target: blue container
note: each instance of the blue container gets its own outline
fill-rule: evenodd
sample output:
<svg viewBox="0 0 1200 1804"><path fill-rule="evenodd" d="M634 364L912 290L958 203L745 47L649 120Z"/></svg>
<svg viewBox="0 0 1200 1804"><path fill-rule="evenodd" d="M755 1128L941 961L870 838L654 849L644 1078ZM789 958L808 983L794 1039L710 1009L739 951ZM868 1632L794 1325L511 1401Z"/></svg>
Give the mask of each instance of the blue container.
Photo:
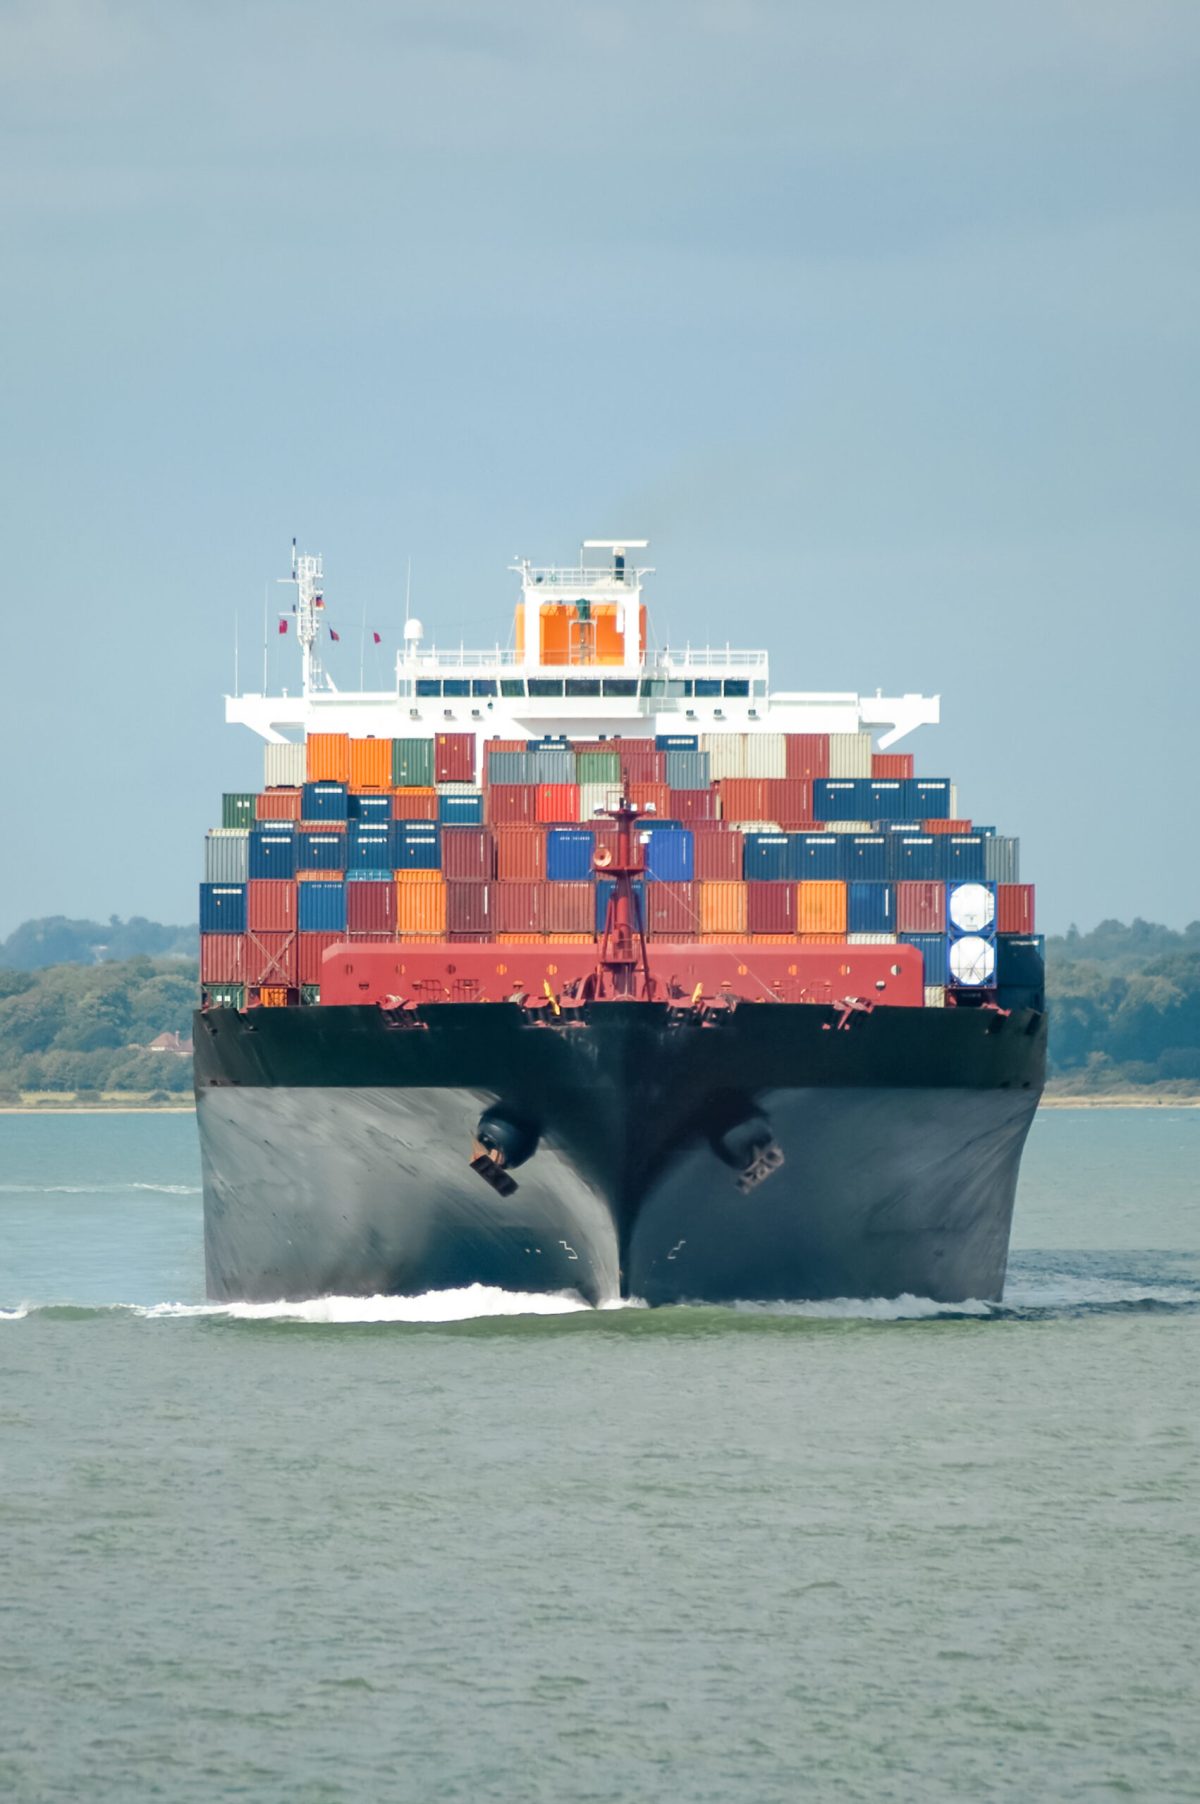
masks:
<svg viewBox="0 0 1200 1804"><path fill-rule="evenodd" d="M991 939L995 937L997 929L997 897L995 884L966 880L962 883L950 882L946 883L946 920L947 932L952 939L970 935ZM964 888L968 891L960 906L956 901L957 893ZM988 898L988 902L983 901L980 891Z"/></svg>
<svg viewBox="0 0 1200 1804"><path fill-rule="evenodd" d="M218 933L241 934L246 932L246 886L203 882L200 886L199 919L201 933Z"/></svg>
<svg viewBox="0 0 1200 1804"><path fill-rule="evenodd" d="M862 818L880 822L906 819L911 812L911 800L908 793L908 782L900 779L869 779L868 804Z"/></svg>
<svg viewBox="0 0 1200 1804"><path fill-rule="evenodd" d="M866 881L850 881L848 885L848 931L855 933L891 933L895 931L895 892L892 884L886 882Z"/></svg>
<svg viewBox="0 0 1200 1804"><path fill-rule="evenodd" d="M260 822L251 830L248 867L250 879L292 879L295 874L298 831L288 823Z"/></svg>
<svg viewBox="0 0 1200 1804"><path fill-rule="evenodd" d="M393 869L441 869L441 851L440 828L436 822L396 821L393 825Z"/></svg>
<svg viewBox="0 0 1200 1804"><path fill-rule="evenodd" d="M459 791L438 795L438 823L444 826L475 826L484 824L484 804L482 792Z"/></svg>
<svg viewBox="0 0 1200 1804"><path fill-rule="evenodd" d="M615 878L600 878L596 885L596 932L598 936L603 933L607 914L608 901L615 888ZM636 877L633 881L633 889L641 904L641 919L644 930L646 923L646 915L643 880Z"/></svg>
<svg viewBox="0 0 1200 1804"><path fill-rule="evenodd" d="M546 865L546 879L553 881L589 881L593 875L594 834L585 827L550 827L547 836Z"/></svg>
<svg viewBox="0 0 1200 1804"><path fill-rule="evenodd" d="M692 752L698 750L699 741L697 735L655 735L655 747L657 751L671 752L675 751Z"/></svg>
<svg viewBox="0 0 1200 1804"><path fill-rule="evenodd" d="M908 783L911 798L906 811L918 816L923 820L950 819L950 779L910 779Z"/></svg>
<svg viewBox="0 0 1200 1804"><path fill-rule="evenodd" d="M693 750L669 750L666 755L666 781L669 789L690 791L707 789L710 785L710 761L708 752Z"/></svg>
<svg viewBox="0 0 1200 1804"><path fill-rule="evenodd" d="M888 837L890 876L897 881L919 881L940 880L944 876L942 859L938 844L940 836L896 834Z"/></svg>
<svg viewBox="0 0 1200 1804"><path fill-rule="evenodd" d="M796 836L780 834L750 834L743 837L743 877L745 881L788 881L794 878L794 861L792 841Z"/></svg>
<svg viewBox="0 0 1200 1804"><path fill-rule="evenodd" d="M345 785L329 782L306 783L302 788L301 814L304 821L345 821L348 817L348 793Z"/></svg>
<svg viewBox="0 0 1200 1804"><path fill-rule="evenodd" d="M924 962L924 983L929 986L944 985L946 981L948 960L948 941L945 935L931 934L899 934L899 942L915 946L922 951Z"/></svg>
<svg viewBox="0 0 1200 1804"><path fill-rule="evenodd" d="M887 835L881 833L868 835L841 834L834 836L839 842L841 857L841 875L848 880L860 879L875 882L886 882L889 876L889 847Z"/></svg>
<svg viewBox="0 0 1200 1804"><path fill-rule="evenodd" d="M843 836L835 834L802 834L792 836L791 858L795 880L836 880L842 878L842 854L840 842Z"/></svg>
<svg viewBox="0 0 1200 1804"><path fill-rule="evenodd" d="M869 820L874 818L869 811L871 779L816 778L813 783L813 804L814 818L818 820Z"/></svg>
<svg viewBox="0 0 1200 1804"><path fill-rule="evenodd" d="M985 881L987 874L986 842L982 836L973 833L968 835L940 834L935 836L939 846L941 868L938 874L947 881Z"/></svg>
<svg viewBox="0 0 1200 1804"><path fill-rule="evenodd" d="M1044 989L1045 975L1045 940L1043 935L1013 935L1001 934L996 939L997 968L996 975L998 987L1008 986L1037 991Z"/></svg>
<svg viewBox="0 0 1200 1804"><path fill-rule="evenodd" d="M568 747L551 749L543 748L527 755L531 771L530 782L537 784L572 784L576 782L575 753Z"/></svg>
<svg viewBox="0 0 1200 1804"><path fill-rule="evenodd" d="M526 752L494 752L489 755L487 766L487 780L490 785L520 784L525 785L534 782L533 769L533 756Z"/></svg>
<svg viewBox="0 0 1200 1804"><path fill-rule="evenodd" d="M358 794L352 792L348 797L348 807L349 819L374 823L391 821L391 794L380 792Z"/></svg>
<svg viewBox="0 0 1200 1804"><path fill-rule="evenodd" d="M666 823L638 823L639 831L648 832L648 843L643 846L643 861L647 878L651 880L676 881L692 881L694 877L694 838L691 831Z"/></svg>
<svg viewBox="0 0 1200 1804"><path fill-rule="evenodd" d="M310 881L298 885L298 908L297 919L298 929L303 932L344 932L346 928L346 902L344 885L340 882Z"/></svg>
<svg viewBox="0 0 1200 1804"><path fill-rule="evenodd" d="M346 853L348 869L359 871L390 872L393 867L393 827L397 824L390 821L380 824L351 822L348 828Z"/></svg>
<svg viewBox="0 0 1200 1804"><path fill-rule="evenodd" d="M297 839L297 870L316 870L341 871L345 869L347 838L345 830L335 830L331 828L327 830L314 829L301 831Z"/></svg>

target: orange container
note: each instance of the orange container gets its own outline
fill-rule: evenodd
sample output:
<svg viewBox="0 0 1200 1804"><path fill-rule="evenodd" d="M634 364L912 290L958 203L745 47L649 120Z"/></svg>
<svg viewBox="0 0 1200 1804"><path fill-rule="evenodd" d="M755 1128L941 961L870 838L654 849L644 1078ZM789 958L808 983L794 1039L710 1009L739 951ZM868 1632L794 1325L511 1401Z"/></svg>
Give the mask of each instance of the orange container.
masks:
<svg viewBox="0 0 1200 1804"><path fill-rule="evenodd" d="M392 872L396 883L437 885L445 882L445 875L440 869L407 868Z"/></svg>
<svg viewBox="0 0 1200 1804"><path fill-rule="evenodd" d="M770 780L757 778L723 778L719 784L721 818L726 821L766 821L774 818L769 811Z"/></svg>
<svg viewBox="0 0 1200 1804"><path fill-rule="evenodd" d="M278 788L257 795L255 813L257 820L299 820L301 808L301 789Z"/></svg>
<svg viewBox="0 0 1200 1804"><path fill-rule="evenodd" d="M437 791L432 788L403 788L392 791L392 818L404 820L424 820L435 821L437 817Z"/></svg>
<svg viewBox="0 0 1200 1804"><path fill-rule="evenodd" d="M512 945L528 945L544 943L544 935L528 932L500 932L494 935L494 943Z"/></svg>
<svg viewBox="0 0 1200 1804"><path fill-rule="evenodd" d="M418 934L437 937L445 934L447 917L446 887L440 872L405 872L395 881L396 933L402 937ZM414 877L431 877L437 881L414 882L405 880Z"/></svg>
<svg viewBox="0 0 1200 1804"><path fill-rule="evenodd" d="M547 935L547 942L557 944L593 944L595 938L594 934L579 932L553 932Z"/></svg>
<svg viewBox="0 0 1200 1804"><path fill-rule="evenodd" d="M702 931L699 936L700 942L706 944L750 944L748 933L706 932Z"/></svg>
<svg viewBox="0 0 1200 1804"><path fill-rule="evenodd" d="M536 809L536 821L543 823L570 823L579 821L580 792L578 784L542 784L537 786Z"/></svg>
<svg viewBox="0 0 1200 1804"><path fill-rule="evenodd" d="M630 782L629 787L629 798L636 808L642 811L650 810L661 819L670 819L670 791L666 782L646 781L644 782Z"/></svg>
<svg viewBox="0 0 1200 1804"><path fill-rule="evenodd" d="M722 937L744 934L747 929L747 893L745 883L736 881L704 881L696 885L699 902L699 926L702 935L714 934Z"/></svg>
<svg viewBox="0 0 1200 1804"><path fill-rule="evenodd" d="M356 791L374 790L389 790L392 785L392 739L367 737L350 739L350 787Z"/></svg>
<svg viewBox="0 0 1200 1804"><path fill-rule="evenodd" d="M818 881L802 881L796 884L796 904L795 911L796 931L800 934L816 933L836 935L844 935L847 925L847 886L843 881L822 880Z"/></svg>
<svg viewBox="0 0 1200 1804"><path fill-rule="evenodd" d="M754 933L748 936L750 944L794 945L796 941L796 936L792 934L778 933Z"/></svg>
<svg viewBox="0 0 1200 1804"><path fill-rule="evenodd" d="M260 987L259 994L259 1002L262 1007L286 1007L288 992L286 988L275 986Z"/></svg>
<svg viewBox="0 0 1200 1804"><path fill-rule="evenodd" d="M844 934L816 932L802 932L795 936L796 943L810 945L825 945L846 944Z"/></svg>
<svg viewBox="0 0 1200 1804"><path fill-rule="evenodd" d="M326 782L349 783L351 758L349 734L317 733L308 735L306 742L306 778L308 782Z"/></svg>
<svg viewBox="0 0 1200 1804"><path fill-rule="evenodd" d="M914 775L914 754L872 753L871 764L871 777L876 780L905 780L912 779Z"/></svg>
<svg viewBox="0 0 1200 1804"><path fill-rule="evenodd" d="M971 833L971 821L935 819L922 822L922 831L927 834L956 834Z"/></svg>

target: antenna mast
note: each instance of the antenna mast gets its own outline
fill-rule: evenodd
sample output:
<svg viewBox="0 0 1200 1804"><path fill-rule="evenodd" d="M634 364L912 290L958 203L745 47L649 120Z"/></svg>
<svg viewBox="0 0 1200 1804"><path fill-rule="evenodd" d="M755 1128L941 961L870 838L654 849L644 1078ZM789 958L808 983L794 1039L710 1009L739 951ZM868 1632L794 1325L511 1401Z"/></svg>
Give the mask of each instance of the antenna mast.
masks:
<svg viewBox="0 0 1200 1804"><path fill-rule="evenodd" d="M315 648L319 641L321 614L324 606L322 593L323 577L321 556L299 555L293 538L291 576L280 580L294 582L297 590L296 613L296 630L302 654L302 686L304 695L308 696L322 685L323 673L319 653Z"/></svg>

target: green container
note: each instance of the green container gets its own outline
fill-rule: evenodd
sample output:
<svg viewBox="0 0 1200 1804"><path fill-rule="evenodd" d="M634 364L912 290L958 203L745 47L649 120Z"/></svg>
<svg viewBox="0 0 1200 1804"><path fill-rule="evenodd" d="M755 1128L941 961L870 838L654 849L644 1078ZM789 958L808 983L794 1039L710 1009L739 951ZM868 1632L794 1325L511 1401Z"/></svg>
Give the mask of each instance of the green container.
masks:
<svg viewBox="0 0 1200 1804"><path fill-rule="evenodd" d="M579 752L576 757L577 781L581 784L596 783L619 784L621 775L620 758L616 752L589 752Z"/></svg>
<svg viewBox="0 0 1200 1804"><path fill-rule="evenodd" d="M434 786L434 743L432 738L399 738L393 740L392 773L393 787L400 788L416 787L429 788Z"/></svg>
<svg viewBox="0 0 1200 1804"><path fill-rule="evenodd" d="M318 1005L320 1001L320 984L307 984L301 986L300 995L301 1005L308 1006Z"/></svg>
<svg viewBox="0 0 1200 1804"><path fill-rule="evenodd" d="M246 996L246 985L237 983L209 984L204 985L210 1007L244 1009Z"/></svg>
<svg viewBox="0 0 1200 1804"><path fill-rule="evenodd" d="M250 828L256 819L256 793L238 794L225 793L222 799L222 827L226 829L235 828Z"/></svg>

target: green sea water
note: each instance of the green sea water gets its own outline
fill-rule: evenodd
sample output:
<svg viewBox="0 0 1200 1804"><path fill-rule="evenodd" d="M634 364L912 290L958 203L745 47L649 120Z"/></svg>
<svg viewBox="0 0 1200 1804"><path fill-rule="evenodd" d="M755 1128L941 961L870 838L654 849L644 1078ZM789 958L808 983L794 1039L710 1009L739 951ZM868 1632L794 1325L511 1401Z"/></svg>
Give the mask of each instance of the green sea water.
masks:
<svg viewBox="0 0 1200 1804"><path fill-rule="evenodd" d="M229 1310L204 1305L195 1124L188 1116L0 1117L0 1799L121 1801L566 1800L775 1804L776 1800L1200 1799L1200 1110L1043 1112L1028 1143L1005 1305L946 1311L917 1298L790 1308L591 1309L493 1293Z"/></svg>

